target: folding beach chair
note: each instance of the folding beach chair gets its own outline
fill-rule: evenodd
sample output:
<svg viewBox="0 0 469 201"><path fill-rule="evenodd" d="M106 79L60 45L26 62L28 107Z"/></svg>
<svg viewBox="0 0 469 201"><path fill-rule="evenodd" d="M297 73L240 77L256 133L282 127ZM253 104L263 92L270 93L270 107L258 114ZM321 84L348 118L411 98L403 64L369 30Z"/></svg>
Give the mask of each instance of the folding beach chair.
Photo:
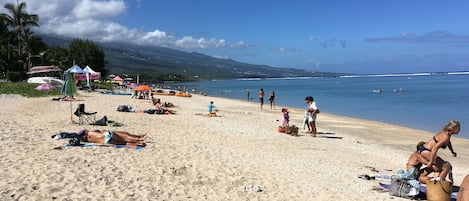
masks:
<svg viewBox="0 0 469 201"><path fill-rule="evenodd" d="M74 115L78 117L79 118L79 122L77 122L81 125L82 124L90 124L95 122L96 120L96 113L98 112L94 112L88 113L90 112L85 112L85 104L79 104L78 107L74 113Z"/></svg>

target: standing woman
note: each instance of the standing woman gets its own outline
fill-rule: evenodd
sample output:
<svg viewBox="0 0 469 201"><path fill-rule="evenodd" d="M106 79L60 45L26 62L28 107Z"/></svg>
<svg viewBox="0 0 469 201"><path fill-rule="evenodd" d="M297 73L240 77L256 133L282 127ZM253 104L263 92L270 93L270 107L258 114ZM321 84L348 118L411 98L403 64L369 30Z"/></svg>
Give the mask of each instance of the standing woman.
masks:
<svg viewBox="0 0 469 201"><path fill-rule="evenodd" d="M269 94L269 99L268 97L270 104L271 110L275 110L275 92L273 91Z"/></svg>
<svg viewBox="0 0 469 201"><path fill-rule="evenodd" d="M319 111L313 97L311 96L307 96L305 99L305 101L308 105L307 112L310 113L309 117L308 122L311 128L311 133L312 137L316 137L316 126L315 122L317 115L318 112L319 114Z"/></svg>
<svg viewBox="0 0 469 201"><path fill-rule="evenodd" d="M436 154L440 148L445 148L448 146L455 157L456 153L452 150L452 146L450 140L452 135L460 133L460 123L455 120L451 120L443 128L440 132L433 136L434 137L420 147L419 151L422 156L429 161L428 166L431 166L435 172L440 173L438 176L441 180L444 180L451 169L451 165Z"/></svg>

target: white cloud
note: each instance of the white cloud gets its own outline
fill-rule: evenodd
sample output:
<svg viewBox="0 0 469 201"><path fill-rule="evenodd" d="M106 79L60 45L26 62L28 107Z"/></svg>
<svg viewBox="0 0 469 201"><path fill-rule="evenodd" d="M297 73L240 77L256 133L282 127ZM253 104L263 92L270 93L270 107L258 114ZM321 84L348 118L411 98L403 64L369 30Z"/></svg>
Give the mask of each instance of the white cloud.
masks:
<svg viewBox="0 0 469 201"><path fill-rule="evenodd" d="M180 39L175 40L175 46L181 48L219 48L228 47L229 44L223 39L218 39L212 38L208 39L204 38L195 38L191 36L185 36Z"/></svg>
<svg viewBox="0 0 469 201"><path fill-rule="evenodd" d="M80 1L75 1L76 5L72 11L72 13L76 18L80 19L84 19L103 18L116 16L125 12L126 8L124 1L120 0L103 1L89 0L84 0Z"/></svg>
<svg viewBox="0 0 469 201"><path fill-rule="evenodd" d="M231 57L227 55L212 55L212 57L220 59L226 59L224 60L231 59Z"/></svg>
<svg viewBox="0 0 469 201"><path fill-rule="evenodd" d="M111 17L119 16L126 13L129 6L122 0L30 0L21 0L27 4L26 11L31 14L38 14L40 19L39 23L40 27L34 30L38 33L52 34L75 38L85 38L102 42L125 42L142 45L152 45L183 49L196 49L200 48L204 49L213 48L245 48L251 46L242 42L231 43L222 38L197 38L190 36L177 37L164 31L156 29L150 32L146 32L138 29L131 29L121 24L112 21ZM16 0L0 0L1 5L8 3L16 4ZM142 1L136 0L136 7L144 6ZM7 11L1 6L0 12L4 13Z"/></svg>
<svg viewBox="0 0 469 201"><path fill-rule="evenodd" d="M274 52L280 53L289 52L296 52L300 51L299 49L295 48L289 48L279 47L281 48L276 48L270 49Z"/></svg>

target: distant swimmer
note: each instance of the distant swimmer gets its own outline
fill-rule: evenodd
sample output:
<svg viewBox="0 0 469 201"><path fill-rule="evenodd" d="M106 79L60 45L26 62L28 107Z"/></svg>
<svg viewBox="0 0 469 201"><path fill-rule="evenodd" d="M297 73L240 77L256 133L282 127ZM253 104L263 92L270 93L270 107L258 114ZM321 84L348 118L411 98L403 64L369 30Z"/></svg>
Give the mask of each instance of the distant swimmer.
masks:
<svg viewBox="0 0 469 201"><path fill-rule="evenodd" d="M381 93L382 91L382 89L380 88L376 88L378 89L374 89L373 92L376 93Z"/></svg>
<svg viewBox="0 0 469 201"><path fill-rule="evenodd" d="M402 92L405 90L402 88L398 88L400 89L393 89L393 92Z"/></svg>

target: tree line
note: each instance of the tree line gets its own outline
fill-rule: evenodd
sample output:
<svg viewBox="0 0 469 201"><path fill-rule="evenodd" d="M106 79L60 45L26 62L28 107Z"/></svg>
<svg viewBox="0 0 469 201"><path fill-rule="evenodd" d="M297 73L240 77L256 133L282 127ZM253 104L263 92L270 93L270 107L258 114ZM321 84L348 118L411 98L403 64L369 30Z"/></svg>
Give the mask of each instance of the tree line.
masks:
<svg viewBox="0 0 469 201"><path fill-rule="evenodd" d="M31 68L35 66L48 65L54 65L64 70L75 64L82 67L89 66L103 75L107 74L107 63L103 49L92 41L90 40L74 39L65 47L57 45L50 47L39 37L34 34L31 28L39 27L39 16L35 14L26 13L26 3L22 2L17 4L7 3L4 6L8 13L0 13L0 77L6 78L12 81L18 81L26 78L26 72Z"/></svg>

